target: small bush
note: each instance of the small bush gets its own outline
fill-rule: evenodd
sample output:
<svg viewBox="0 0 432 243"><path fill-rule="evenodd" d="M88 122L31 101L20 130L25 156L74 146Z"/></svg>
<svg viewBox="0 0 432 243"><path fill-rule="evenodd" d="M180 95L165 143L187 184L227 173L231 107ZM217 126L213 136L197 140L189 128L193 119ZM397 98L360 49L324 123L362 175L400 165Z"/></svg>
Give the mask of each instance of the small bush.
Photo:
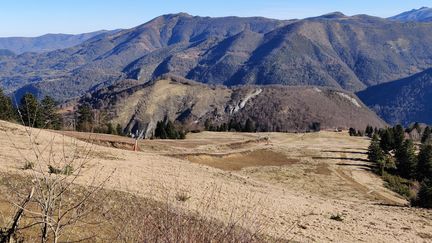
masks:
<svg viewBox="0 0 432 243"><path fill-rule="evenodd" d="M48 167L50 175L51 174L61 174L62 172L62 170L54 167L55 166L49 165Z"/></svg>
<svg viewBox="0 0 432 243"><path fill-rule="evenodd" d="M67 165L62 169L57 168L51 165L48 166L49 172L51 174L57 174L70 175L72 174L74 170L72 166L71 165Z"/></svg>
<svg viewBox="0 0 432 243"><path fill-rule="evenodd" d="M411 199L415 197L415 194L411 188L413 187L413 182L410 181L401 177L384 172L382 176L383 180L386 182L385 186L391 190L399 194L407 199Z"/></svg>
<svg viewBox="0 0 432 243"><path fill-rule="evenodd" d="M34 168L34 163L29 161L26 161L23 167L23 170L30 170Z"/></svg>
<svg viewBox="0 0 432 243"><path fill-rule="evenodd" d="M180 202L185 202L190 199L190 196L183 192L184 193L177 193L176 196L176 200Z"/></svg>
<svg viewBox="0 0 432 243"><path fill-rule="evenodd" d="M74 170L72 166L70 165L66 165L63 170L62 173L62 174L66 175L70 175L72 174Z"/></svg>

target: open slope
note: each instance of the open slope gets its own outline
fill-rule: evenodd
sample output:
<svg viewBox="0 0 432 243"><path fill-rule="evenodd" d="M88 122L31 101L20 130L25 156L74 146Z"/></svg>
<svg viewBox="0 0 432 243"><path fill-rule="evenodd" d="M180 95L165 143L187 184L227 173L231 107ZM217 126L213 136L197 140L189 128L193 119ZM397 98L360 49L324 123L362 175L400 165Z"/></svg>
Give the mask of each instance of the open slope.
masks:
<svg viewBox="0 0 432 243"><path fill-rule="evenodd" d="M165 141L153 140L140 143L141 153L94 145L91 154L91 163L76 183L85 183L96 171L102 175L116 169L113 179L107 184L107 188L135 192L141 196L166 201L169 197L174 206L187 211L200 207L202 198L212 192L216 193L214 204L202 213L207 217L214 217L223 221L233 217L232 213L241 214L247 212L253 216L245 226L253 227L253 222L266 222L262 233L302 242L309 241L329 242L334 241L352 242L357 241L376 242L384 240L388 242L413 241L419 242L431 240L432 234L432 211L401 206L405 201L383 187L382 181L369 171L365 153L369 140L364 138L350 137L345 133L322 132L307 134L289 134L277 133L255 134L210 133L193 134L183 141ZM0 170L10 173L25 174L21 169L23 162L22 154L31 159L30 147L23 127L0 121ZM51 132L34 130L39 147L44 148L50 141L54 141L54 151L72 150L74 139L68 137L64 138ZM230 170L229 162L235 158L250 158L255 156L262 162L257 166L255 162L239 170ZM186 193L191 197L187 202L177 202L174 193L179 191ZM224 170L211 167L218 158L227 158ZM339 213L343 215L343 222L330 219L331 215ZM80 136L97 140L100 135L94 134L80 134ZM79 148L89 147L86 142L77 141ZM272 164L273 158L287 163ZM270 140L259 142L261 136L267 136ZM115 142L118 137L109 136L108 140ZM256 141L242 146L246 141ZM273 156L258 156L262 153Z"/></svg>

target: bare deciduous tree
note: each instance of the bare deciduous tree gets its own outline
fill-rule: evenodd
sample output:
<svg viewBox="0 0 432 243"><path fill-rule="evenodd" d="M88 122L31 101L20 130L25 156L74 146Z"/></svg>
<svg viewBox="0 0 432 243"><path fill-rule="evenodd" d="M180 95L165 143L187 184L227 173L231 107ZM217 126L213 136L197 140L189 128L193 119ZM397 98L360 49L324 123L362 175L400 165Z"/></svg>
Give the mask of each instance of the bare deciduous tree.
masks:
<svg viewBox="0 0 432 243"><path fill-rule="evenodd" d="M82 178L84 173L90 173L90 164L93 145L85 143L81 144L74 140L68 143L65 141L65 137L60 141L54 135L49 141L39 142L41 130L25 127L31 153L25 153L18 148L12 139L10 141L18 151L25 162L23 169L27 172L30 181L23 187L16 187L16 195L15 200L10 201L17 209L17 213L9 228L5 230L5 242L9 242L12 236L25 229L36 227L40 227L40 242L57 242L64 236L67 229L85 223L85 218L97 209L97 204L93 203L98 192L102 190L106 182L111 178L112 174L103 178L97 171L93 176L88 175L79 182L86 186L78 186L76 181ZM16 203L16 199L26 197L23 191L28 191L30 187L31 192L21 204ZM24 213L28 222L19 228L21 218Z"/></svg>

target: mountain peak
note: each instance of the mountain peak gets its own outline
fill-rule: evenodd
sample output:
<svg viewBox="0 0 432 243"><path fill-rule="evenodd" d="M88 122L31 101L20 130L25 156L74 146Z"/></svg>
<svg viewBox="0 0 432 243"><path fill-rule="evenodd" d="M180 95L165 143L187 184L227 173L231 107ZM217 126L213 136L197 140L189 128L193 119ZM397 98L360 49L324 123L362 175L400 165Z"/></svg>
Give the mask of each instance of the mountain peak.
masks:
<svg viewBox="0 0 432 243"><path fill-rule="evenodd" d="M414 9L389 18L389 19L404 22L432 22L432 8L426 7L422 7L418 9Z"/></svg>
<svg viewBox="0 0 432 243"><path fill-rule="evenodd" d="M162 16L168 18L179 17L188 18L193 17L193 16L185 12L181 12L177 13L173 13L164 15Z"/></svg>
<svg viewBox="0 0 432 243"><path fill-rule="evenodd" d="M319 18L337 19L342 18L346 18L347 16L341 12L333 12L331 13L325 14L318 17Z"/></svg>

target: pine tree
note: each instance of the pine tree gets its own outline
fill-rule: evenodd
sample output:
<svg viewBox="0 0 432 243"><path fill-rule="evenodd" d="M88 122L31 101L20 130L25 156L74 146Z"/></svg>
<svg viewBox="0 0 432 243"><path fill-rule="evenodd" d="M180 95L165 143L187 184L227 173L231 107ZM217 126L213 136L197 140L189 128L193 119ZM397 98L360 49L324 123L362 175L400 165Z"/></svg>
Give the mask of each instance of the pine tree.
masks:
<svg viewBox="0 0 432 243"><path fill-rule="evenodd" d="M252 121L248 118L246 121L243 131L246 132L254 132L255 130L255 126Z"/></svg>
<svg viewBox="0 0 432 243"><path fill-rule="evenodd" d="M398 149L403 145L405 138L405 132L402 126L400 125L398 125L393 128L393 129L394 149Z"/></svg>
<svg viewBox="0 0 432 243"><path fill-rule="evenodd" d="M400 176L404 178L411 179L415 177L416 173L417 164L417 160L415 152L415 148L414 143L410 140L406 140L400 148L396 150L396 161L397 171Z"/></svg>
<svg viewBox="0 0 432 243"><path fill-rule="evenodd" d="M417 174L417 179L420 181L427 178L432 179L432 147L431 143L426 145L422 145L422 146L418 155Z"/></svg>
<svg viewBox="0 0 432 243"><path fill-rule="evenodd" d="M43 123L41 113L41 109L39 104L36 98L30 93L26 93L21 99L20 102L19 111L21 116L22 122L25 124L23 125L39 128L43 127Z"/></svg>
<svg viewBox="0 0 432 243"><path fill-rule="evenodd" d="M116 131L117 135L121 136L125 135L123 133L123 130L120 124L117 124L116 129Z"/></svg>
<svg viewBox="0 0 432 243"><path fill-rule="evenodd" d="M5 120L10 121L16 119L16 116L14 107L13 107L11 99L5 95L4 94L2 89L0 87L0 120Z"/></svg>
<svg viewBox="0 0 432 243"><path fill-rule="evenodd" d="M368 125L365 130L365 134L369 137L372 138L374 131L373 127L369 125Z"/></svg>
<svg viewBox="0 0 432 243"><path fill-rule="evenodd" d="M159 121L156 126L155 133L155 137L158 138L163 139L167 139L167 135L165 130L165 126L163 121Z"/></svg>
<svg viewBox="0 0 432 243"><path fill-rule="evenodd" d="M116 134L116 130L114 128L112 123L108 123L107 126L107 134Z"/></svg>
<svg viewBox="0 0 432 243"><path fill-rule="evenodd" d="M62 120L60 114L57 113L56 102L51 97L47 96L41 101L41 118L44 125L44 128L51 129L59 130L61 127Z"/></svg>
<svg viewBox="0 0 432 243"><path fill-rule="evenodd" d="M349 135L352 136L356 136L357 134L357 133L356 129L352 128L349 128Z"/></svg>
<svg viewBox="0 0 432 243"><path fill-rule="evenodd" d="M432 208L432 180L428 179L425 179L421 184L418 194L417 193L416 205L425 208Z"/></svg>
<svg viewBox="0 0 432 243"><path fill-rule="evenodd" d="M94 122L94 116L90 106L86 104L84 104L79 106L77 112L76 111L77 121L77 130L80 131L88 132L92 131Z"/></svg>
<svg viewBox="0 0 432 243"><path fill-rule="evenodd" d="M427 126L424 131L423 134L422 139L421 137L421 142L424 144L429 141L429 140L431 136L431 132L432 132L430 127L428 126Z"/></svg>
<svg viewBox="0 0 432 243"><path fill-rule="evenodd" d="M368 149L368 159L371 161L376 162L380 161L384 159L384 153L380 146L380 142L378 136L375 134L372 139L371 143Z"/></svg>
<svg viewBox="0 0 432 243"><path fill-rule="evenodd" d="M176 139L178 138L178 134L172 121L168 120L167 125L166 123L165 129L167 136L170 139Z"/></svg>
<svg viewBox="0 0 432 243"><path fill-rule="evenodd" d="M394 140L393 133L391 129L385 129L382 134L381 137L380 145L383 150L385 153L389 153L394 147Z"/></svg>

